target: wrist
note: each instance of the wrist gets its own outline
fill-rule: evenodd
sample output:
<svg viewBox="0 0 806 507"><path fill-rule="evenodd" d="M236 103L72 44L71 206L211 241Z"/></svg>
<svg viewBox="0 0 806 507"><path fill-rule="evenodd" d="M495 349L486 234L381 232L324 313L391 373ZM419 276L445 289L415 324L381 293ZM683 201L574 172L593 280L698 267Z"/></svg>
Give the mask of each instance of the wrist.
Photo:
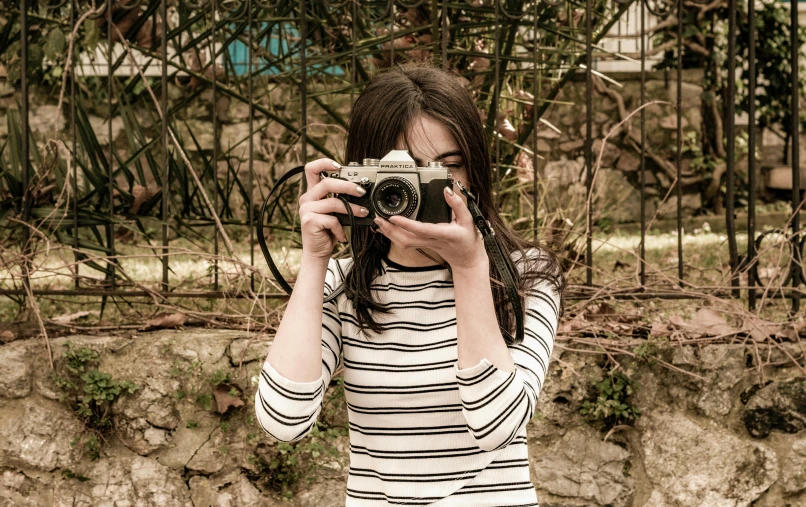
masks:
<svg viewBox="0 0 806 507"><path fill-rule="evenodd" d="M326 271L330 258L329 256L319 256L311 254L308 254L303 250L300 261L300 267L299 272L302 273L307 271L322 272Z"/></svg>
<svg viewBox="0 0 806 507"><path fill-rule="evenodd" d="M467 262L451 266L451 270L453 275L454 280L461 279L481 277L484 279L488 279L490 266L488 257L485 251L475 258Z"/></svg>

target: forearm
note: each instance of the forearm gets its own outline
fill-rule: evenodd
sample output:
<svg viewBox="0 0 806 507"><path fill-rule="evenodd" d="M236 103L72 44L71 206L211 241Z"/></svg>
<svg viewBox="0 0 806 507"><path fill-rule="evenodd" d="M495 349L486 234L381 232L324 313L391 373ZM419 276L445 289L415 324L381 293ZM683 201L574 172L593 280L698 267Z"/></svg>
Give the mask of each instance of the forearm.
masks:
<svg viewBox="0 0 806 507"><path fill-rule="evenodd" d="M453 269L457 326L458 368L463 369L473 367L485 358L502 371L511 372L515 370L515 365L498 326L489 274L489 259L485 256L483 261L467 268Z"/></svg>
<svg viewBox="0 0 806 507"><path fill-rule="evenodd" d="M322 373L322 313L323 290L327 269L327 259L305 257L304 251L298 278L268 355L267 360L276 371L288 379L297 382L311 382L319 379Z"/></svg>

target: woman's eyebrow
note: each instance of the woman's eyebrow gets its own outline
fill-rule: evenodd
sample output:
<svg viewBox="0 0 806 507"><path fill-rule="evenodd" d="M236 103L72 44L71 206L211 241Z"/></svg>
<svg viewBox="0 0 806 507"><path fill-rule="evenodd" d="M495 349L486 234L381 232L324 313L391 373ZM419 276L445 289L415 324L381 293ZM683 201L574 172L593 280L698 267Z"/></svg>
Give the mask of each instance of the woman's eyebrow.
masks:
<svg viewBox="0 0 806 507"><path fill-rule="evenodd" d="M447 152L441 154L434 158L434 161L439 161L451 156L461 156L462 154L460 150L455 150Z"/></svg>

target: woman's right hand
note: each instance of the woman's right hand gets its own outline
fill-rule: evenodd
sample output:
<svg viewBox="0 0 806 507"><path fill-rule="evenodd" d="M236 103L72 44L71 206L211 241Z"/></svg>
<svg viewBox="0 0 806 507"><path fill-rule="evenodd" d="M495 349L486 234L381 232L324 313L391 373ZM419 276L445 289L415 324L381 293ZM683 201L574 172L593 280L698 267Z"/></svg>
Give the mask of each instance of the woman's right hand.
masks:
<svg viewBox="0 0 806 507"><path fill-rule="evenodd" d="M330 213L347 213L342 201L335 197L327 197L329 193L346 194L359 197L365 195L365 190L354 183L332 177L320 178L320 172L338 170L341 166L336 162L329 159L320 159L309 163L305 167L305 172L308 188L307 192L300 197L299 202L300 206L299 211L302 235L303 255L319 258L329 259L337 241L346 242L347 238L338 218ZM351 203L353 214L357 217L367 217L368 210Z"/></svg>

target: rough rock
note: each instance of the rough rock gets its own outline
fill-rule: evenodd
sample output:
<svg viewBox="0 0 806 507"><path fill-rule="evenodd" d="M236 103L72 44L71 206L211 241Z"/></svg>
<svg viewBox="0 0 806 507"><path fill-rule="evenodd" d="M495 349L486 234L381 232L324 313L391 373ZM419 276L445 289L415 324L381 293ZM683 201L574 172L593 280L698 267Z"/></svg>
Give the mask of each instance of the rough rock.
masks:
<svg viewBox="0 0 806 507"><path fill-rule="evenodd" d="M731 410L737 397L733 389L740 381L744 372L745 353L742 347L724 346L714 346L702 350L700 356L704 372L700 373L708 379L701 385L699 396L695 400L696 407L705 415L714 418L727 415Z"/></svg>
<svg viewBox="0 0 806 507"><path fill-rule="evenodd" d="M182 121L177 123L177 128L179 135L183 141L183 145L190 151L207 150L212 150L214 146L213 124L209 121L191 120Z"/></svg>
<svg viewBox="0 0 806 507"><path fill-rule="evenodd" d="M33 398L27 398L22 400L0 407L0 463L29 467L43 471L72 466L78 457L76 451L70 444L71 440L82 432L83 425L65 405L52 401Z"/></svg>
<svg viewBox="0 0 806 507"><path fill-rule="evenodd" d="M88 119L91 127L95 134L97 141L101 146L105 146L109 144L109 130L107 118L103 118L96 116L90 115ZM114 142L118 137L124 127L123 119L119 116L112 117L112 141Z"/></svg>
<svg viewBox="0 0 806 507"><path fill-rule="evenodd" d="M671 130L677 128L677 114L673 114L665 117L660 120L659 126L664 129ZM688 125L688 121L685 116L681 116L681 122L682 128L685 129Z"/></svg>
<svg viewBox="0 0 806 507"><path fill-rule="evenodd" d="M624 474L625 465L629 460L629 452L614 444L601 441L601 436L592 429L587 427L570 429L561 439L546 447L540 447L536 463L532 464L541 505L606 505L615 507L632 505L630 497L633 487L633 480Z"/></svg>
<svg viewBox="0 0 806 507"><path fill-rule="evenodd" d="M600 139L593 140L592 148L593 168L599 160L600 154L601 152L601 168L607 168L612 167L621 154L621 150L614 145L612 141L605 143ZM602 147L604 144L604 150L602 154Z"/></svg>
<svg viewBox="0 0 806 507"><path fill-rule="evenodd" d="M792 379L774 382L760 389L751 396L747 403L743 417L743 421L750 435L757 438L763 438L767 436L773 431L779 431L785 433L796 433L806 428L806 378L793 378Z"/></svg>
<svg viewBox="0 0 806 507"><path fill-rule="evenodd" d="M205 506L237 506L242 507L280 505L279 503L269 502L247 478L236 469L231 469L209 477L201 476L193 476L188 483L191 497L194 506L198 507Z"/></svg>
<svg viewBox="0 0 806 507"><path fill-rule="evenodd" d="M616 168L621 171L626 172L630 172L637 171L640 167L640 159L629 152L624 150L619 158Z"/></svg>
<svg viewBox="0 0 806 507"><path fill-rule="evenodd" d="M58 134L64 129L66 121L64 114L59 114L58 106L54 105L42 105L31 111L29 115L29 128L34 132L47 136L52 136L54 133L54 126ZM55 123L58 116L58 124Z"/></svg>
<svg viewBox="0 0 806 507"><path fill-rule="evenodd" d="M778 479L778 458L772 450L760 444L742 440L714 423L708 423L701 426L678 412L664 412L657 410L640 417L638 424L645 456L644 464L647 474L656 489L652 494L663 501L649 504L673 507L707 506L722 507L747 507Z"/></svg>
<svg viewBox="0 0 806 507"><path fill-rule="evenodd" d="M18 344L10 344L0 348L0 397L13 398L23 398L30 394L32 387L32 371L24 357L26 353L25 346Z"/></svg>
<svg viewBox="0 0 806 507"><path fill-rule="evenodd" d="M584 140L576 139L578 140L568 141L563 143L559 145L560 150L567 153L571 153L575 151L583 148L585 144Z"/></svg>
<svg viewBox="0 0 806 507"><path fill-rule="evenodd" d="M169 444L154 451L150 456L165 466L176 469L183 469L195 455L198 451L210 438L213 431L218 428L218 422L200 413L196 415L189 417L198 422L198 427L188 428L186 423L182 424L171 436Z"/></svg>
<svg viewBox="0 0 806 507"><path fill-rule="evenodd" d="M640 216L640 191L631 184L623 172L612 169L599 169L594 184L594 194L596 198L595 211L609 218L613 222L623 222L631 220L634 216ZM651 217L654 210L647 209L647 215Z"/></svg>
<svg viewBox="0 0 806 507"><path fill-rule="evenodd" d="M251 339L243 338L233 340L228 349L228 355L233 366L237 366L242 361L245 363L253 361L260 361L264 360L268 352L271 341L267 336Z"/></svg>
<svg viewBox="0 0 806 507"><path fill-rule="evenodd" d="M797 493L806 489L806 435L793 443L789 456L784 460L782 468L782 484L785 491L790 494Z"/></svg>
<svg viewBox="0 0 806 507"><path fill-rule="evenodd" d="M245 122L226 125L221 125L220 134L220 141L221 155L224 156L227 152L231 156L244 160L248 159L249 151L249 122ZM253 132L253 143L256 150L260 142L260 133L256 127Z"/></svg>
<svg viewBox="0 0 806 507"><path fill-rule="evenodd" d="M97 463L88 472L82 473L90 480L84 481L73 481L60 492L60 505L67 505L87 507L146 506L185 507L194 507L189 490L180 472L171 470L150 459L138 456L108 459Z"/></svg>

